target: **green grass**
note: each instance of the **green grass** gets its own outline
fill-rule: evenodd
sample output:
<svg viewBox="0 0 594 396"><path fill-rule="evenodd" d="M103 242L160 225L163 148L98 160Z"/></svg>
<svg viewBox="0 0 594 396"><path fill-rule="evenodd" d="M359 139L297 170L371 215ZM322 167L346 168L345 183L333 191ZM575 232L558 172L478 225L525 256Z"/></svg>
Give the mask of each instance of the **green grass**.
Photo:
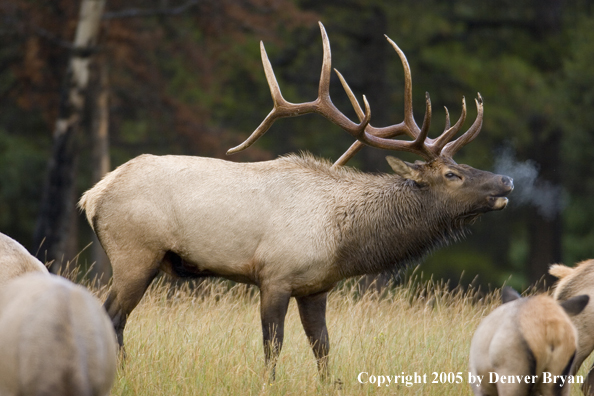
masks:
<svg viewBox="0 0 594 396"><path fill-rule="evenodd" d="M479 321L499 304L499 293L488 294L482 298L476 291L462 292L458 290L450 291L442 284L431 284L421 287L413 283L396 288L381 298L372 293L361 296L348 286L329 295L327 319L331 342L330 370L334 379L339 378L343 383L340 388L334 385L334 381L322 382L318 379L315 361L301 326L295 302L291 302L286 319L283 350L278 361L276 382L268 383L263 356L258 294L256 289L238 286L229 290L224 282L205 283L196 291L186 287L172 289L161 284L151 287L128 321L125 336L127 358L120 368L111 395L411 395L472 395L468 380L468 356L470 341ZM425 374L426 384L378 386L370 383L362 384L356 379L362 371L364 380L373 375ZM463 379L461 384L440 383L439 373L460 373Z"/></svg>

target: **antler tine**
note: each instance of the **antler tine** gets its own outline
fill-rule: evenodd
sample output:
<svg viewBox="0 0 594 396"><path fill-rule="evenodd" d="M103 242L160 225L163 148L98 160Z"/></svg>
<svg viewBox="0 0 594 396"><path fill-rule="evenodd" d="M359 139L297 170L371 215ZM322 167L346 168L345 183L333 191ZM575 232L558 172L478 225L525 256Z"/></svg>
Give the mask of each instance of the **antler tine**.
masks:
<svg viewBox="0 0 594 396"><path fill-rule="evenodd" d="M432 112L430 97L427 91L425 96L426 102L426 111L421 130L414 142L418 145L420 149L424 149L425 141L426 140L431 122L431 118Z"/></svg>
<svg viewBox="0 0 594 396"><path fill-rule="evenodd" d="M280 106L288 102L283 98L280 88L270 61L267 55L263 41L260 41L260 49L263 66L265 73L266 78L270 89L271 94L275 107Z"/></svg>
<svg viewBox="0 0 594 396"><path fill-rule="evenodd" d="M447 143L441 152L442 156L447 156L451 158L460 148L474 140L481 130L484 112L484 105L482 97L478 92L478 97L474 100L477 108L477 117L471 127L464 134L454 141Z"/></svg>
<svg viewBox="0 0 594 396"><path fill-rule="evenodd" d="M323 61L320 78L318 93L319 98L323 98L323 100L330 100L329 92L329 88L332 68L331 65L331 52L330 43L325 29L321 22L319 22L323 45Z"/></svg>
<svg viewBox="0 0 594 396"><path fill-rule="evenodd" d="M335 161L331 168L336 168L336 167L345 165L352 157L362 149L364 145L361 141L357 140L349 147L349 149L343 153L339 159Z"/></svg>
<svg viewBox="0 0 594 396"><path fill-rule="evenodd" d="M333 69L339 78L340 81L360 121L362 121L364 117L364 113L361 107L354 94L350 88L348 84L340 72L336 69ZM350 158L351 158L362 149L365 144L358 140L352 144L346 152L342 154L340 158L332 165L332 169L346 164Z"/></svg>
<svg viewBox="0 0 594 396"><path fill-rule="evenodd" d="M444 106L445 114L445 126L444 131L448 130L451 127L450 118L449 112L446 106Z"/></svg>
<svg viewBox="0 0 594 396"><path fill-rule="evenodd" d="M446 107L446 116L447 120L446 123L446 127L443 133L439 137L434 140L433 145L437 154L439 154L447 143L458 133L462 126L465 121L467 113L467 109L465 99L463 96L462 101L462 111L460 117L454 126L452 127L449 126L449 114Z"/></svg>
<svg viewBox="0 0 594 396"><path fill-rule="evenodd" d="M346 94L350 101L350 102L354 109L360 121L364 118L364 113L353 92L341 73L337 69L333 69L337 75Z"/></svg>
<svg viewBox="0 0 594 396"><path fill-rule="evenodd" d="M245 149L252 145L257 140L270 128L276 119L282 117L282 109L288 107L289 103L283 98L279 85L274 73L272 66L265 49L264 43L260 40L260 49L263 66L273 101L274 106L272 110L253 133L241 144L228 150L226 154L228 155L236 153Z"/></svg>
<svg viewBox="0 0 594 396"><path fill-rule="evenodd" d="M420 132L420 130L414 119L412 101L412 78L410 66L404 53L395 42L386 35L385 36L387 40L397 53L401 61L404 71L404 75L405 79L404 84L404 111L405 123L411 130L410 137L416 138Z"/></svg>

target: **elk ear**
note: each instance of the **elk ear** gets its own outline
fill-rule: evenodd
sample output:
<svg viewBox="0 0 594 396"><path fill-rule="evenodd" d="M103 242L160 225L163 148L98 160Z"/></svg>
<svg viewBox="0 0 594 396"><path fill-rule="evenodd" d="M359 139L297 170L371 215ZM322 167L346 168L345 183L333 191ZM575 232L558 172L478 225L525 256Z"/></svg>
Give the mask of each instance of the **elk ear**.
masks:
<svg viewBox="0 0 594 396"><path fill-rule="evenodd" d="M573 316L577 315L583 311L589 301L589 295L580 295L575 297L574 297L565 301L560 304L561 306L569 316Z"/></svg>
<svg viewBox="0 0 594 396"><path fill-rule="evenodd" d="M407 162L401 160L392 156L386 156L386 160L394 172L404 178L412 180L418 183L422 181L420 176L419 167L417 164L411 164Z"/></svg>
<svg viewBox="0 0 594 396"><path fill-rule="evenodd" d="M521 298L521 296L517 291L512 288L508 286L507 286L502 289L502 303L504 304L515 300Z"/></svg>
<svg viewBox="0 0 594 396"><path fill-rule="evenodd" d="M560 264L554 264L550 266L549 270L549 274L559 279L561 279L572 274L574 270L573 268Z"/></svg>

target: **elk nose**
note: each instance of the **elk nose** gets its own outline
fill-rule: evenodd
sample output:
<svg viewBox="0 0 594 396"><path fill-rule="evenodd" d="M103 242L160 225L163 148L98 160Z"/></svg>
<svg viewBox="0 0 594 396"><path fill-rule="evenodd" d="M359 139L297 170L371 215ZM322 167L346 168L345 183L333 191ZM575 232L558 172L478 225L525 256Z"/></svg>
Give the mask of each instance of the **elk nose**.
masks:
<svg viewBox="0 0 594 396"><path fill-rule="evenodd" d="M514 189L513 179L507 176L502 176L501 179L502 184L507 187L508 187L510 191Z"/></svg>

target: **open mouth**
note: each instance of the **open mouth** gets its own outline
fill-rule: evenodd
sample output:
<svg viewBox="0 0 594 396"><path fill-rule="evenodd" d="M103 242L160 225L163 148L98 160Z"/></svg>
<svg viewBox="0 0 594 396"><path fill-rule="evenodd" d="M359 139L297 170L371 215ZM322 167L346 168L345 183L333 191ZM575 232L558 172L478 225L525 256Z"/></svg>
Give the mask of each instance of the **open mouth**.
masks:
<svg viewBox="0 0 594 396"><path fill-rule="evenodd" d="M503 209L507 206L508 202L509 201L507 197L501 196L492 196L490 197L489 198L489 202L493 210L499 210Z"/></svg>
<svg viewBox="0 0 594 396"><path fill-rule="evenodd" d="M500 194L496 195L492 195L488 197L488 201L490 205L493 210L500 210L504 209L507 205L509 200L508 201L507 195L509 195L513 189L513 186L510 190Z"/></svg>

